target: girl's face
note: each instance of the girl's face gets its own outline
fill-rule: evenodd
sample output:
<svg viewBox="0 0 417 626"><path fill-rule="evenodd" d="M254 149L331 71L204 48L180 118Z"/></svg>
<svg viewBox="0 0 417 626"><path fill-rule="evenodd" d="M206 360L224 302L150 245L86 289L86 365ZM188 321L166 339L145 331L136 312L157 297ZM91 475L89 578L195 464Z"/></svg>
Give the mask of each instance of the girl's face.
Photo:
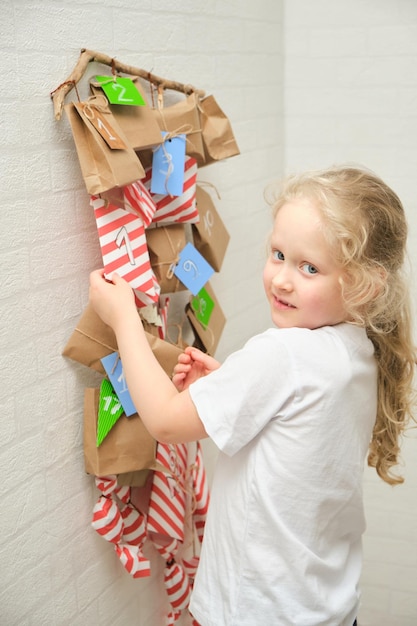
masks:
<svg viewBox="0 0 417 626"><path fill-rule="evenodd" d="M272 320L277 327L282 328L300 327L312 329L328 325L333 325L346 321L347 317L342 297L339 279L342 274L342 270L323 234L323 220L320 212L308 198L297 198L284 204L279 210L275 219L271 237L269 254L263 273L264 288L271 308Z"/></svg>

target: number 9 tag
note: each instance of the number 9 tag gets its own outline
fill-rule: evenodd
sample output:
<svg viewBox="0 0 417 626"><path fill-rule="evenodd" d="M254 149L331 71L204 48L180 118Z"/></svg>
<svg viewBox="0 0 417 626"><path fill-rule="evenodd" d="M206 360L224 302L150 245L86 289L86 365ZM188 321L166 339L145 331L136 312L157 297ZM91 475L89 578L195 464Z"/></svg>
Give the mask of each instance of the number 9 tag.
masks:
<svg viewBox="0 0 417 626"><path fill-rule="evenodd" d="M174 270L174 274L191 292L195 297L215 271L191 243L187 243L186 245L180 253L179 261Z"/></svg>

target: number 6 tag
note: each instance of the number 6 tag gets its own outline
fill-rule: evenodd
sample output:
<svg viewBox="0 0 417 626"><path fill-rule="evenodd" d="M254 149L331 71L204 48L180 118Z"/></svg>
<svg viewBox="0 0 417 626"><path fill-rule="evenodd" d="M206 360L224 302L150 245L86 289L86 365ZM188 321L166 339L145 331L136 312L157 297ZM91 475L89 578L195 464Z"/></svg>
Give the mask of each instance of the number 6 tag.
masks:
<svg viewBox="0 0 417 626"><path fill-rule="evenodd" d="M214 270L210 265L191 243L187 243L186 245L180 253L179 261L174 270L174 274L191 292L195 297L201 289L206 283L214 272Z"/></svg>

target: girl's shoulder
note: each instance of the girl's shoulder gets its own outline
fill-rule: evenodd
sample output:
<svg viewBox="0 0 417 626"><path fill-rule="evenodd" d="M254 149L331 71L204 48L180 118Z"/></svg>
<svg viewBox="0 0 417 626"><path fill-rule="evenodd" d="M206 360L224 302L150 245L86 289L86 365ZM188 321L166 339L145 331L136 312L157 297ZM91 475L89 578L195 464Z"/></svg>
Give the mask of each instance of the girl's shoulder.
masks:
<svg viewBox="0 0 417 626"><path fill-rule="evenodd" d="M368 337L365 329L348 323L344 323L333 326L327 326L315 329L300 328L296 327L282 329L275 327L269 329L251 339L247 344L254 349L274 350L280 348L291 354L302 354L304 358L310 355L313 359L319 355L332 355L337 359L343 354L350 358L368 358L373 357L374 351L373 345Z"/></svg>

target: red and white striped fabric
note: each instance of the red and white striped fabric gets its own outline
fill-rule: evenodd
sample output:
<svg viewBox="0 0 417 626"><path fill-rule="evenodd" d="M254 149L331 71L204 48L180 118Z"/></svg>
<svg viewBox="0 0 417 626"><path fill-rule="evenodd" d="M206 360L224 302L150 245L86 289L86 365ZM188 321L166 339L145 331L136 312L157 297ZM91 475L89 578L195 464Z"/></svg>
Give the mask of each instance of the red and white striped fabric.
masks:
<svg viewBox="0 0 417 626"><path fill-rule="evenodd" d="M151 572L150 566L150 562L142 553L138 547L127 544L120 543L120 544L115 545L115 550L123 566L133 578L140 578L150 576Z"/></svg>
<svg viewBox="0 0 417 626"><path fill-rule="evenodd" d="M174 610L180 611L188 607L191 593L191 586L188 576L182 567L173 560L171 563L167 564L164 574L164 583L169 601Z"/></svg>
<svg viewBox="0 0 417 626"><path fill-rule="evenodd" d="M147 306L150 304L155 304L159 300L161 288L156 277L154 272L151 267L153 289L146 293L136 290L134 290L135 301L138 308Z"/></svg>
<svg viewBox="0 0 417 626"><path fill-rule="evenodd" d="M195 501L195 505L193 513L193 519L198 537L201 543L202 542L209 503L209 491L203 459L201 444L197 441L197 449L195 461L192 472L193 494Z"/></svg>
<svg viewBox="0 0 417 626"><path fill-rule="evenodd" d="M140 218L117 206L105 202L102 198L91 196L91 202L95 214L105 273L110 276L115 271L127 281L132 288L151 296L155 294L152 272L146 239L144 224Z"/></svg>
<svg viewBox="0 0 417 626"><path fill-rule="evenodd" d="M92 526L103 539L116 544L120 541L123 533L123 520L119 509L116 504L112 499L105 496L101 496L93 509L93 513Z"/></svg>
<svg viewBox="0 0 417 626"><path fill-rule="evenodd" d="M142 546L147 537L146 522L146 517L131 505L127 505L121 510L121 514L124 525L122 539L123 543L138 546Z"/></svg>
<svg viewBox="0 0 417 626"><path fill-rule="evenodd" d="M102 493L102 495L107 496L114 492L117 487L117 479L116 475L108 475L110 476L95 477L95 482L96 486Z"/></svg>
<svg viewBox="0 0 417 626"><path fill-rule="evenodd" d="M182 558L181 563L185 571L189 577L189 578L194 579L196 574L199 563L199 556L195 555L196 556L193 556L189 559Z"/></svg>
<svg viewBox="0 0 417 626"><path fill-rule="evenodd" d="M154 217L157 207L150 193L141 180L138 180L131 184L124 187L123 190L124 201L126 209L131 212L140 216L144 224L145 228L151 223Z"/></svg>
<svg viewBox="0 0 417 626"><path fill-rule="evenodd" d="M110 496L113 492L123 503L127 503L130 499L131 491L129 486L118 486L117 481L117 475L108 475L110 476L95 477L95 483L97 488L101 491L104 496Z"/></svg>
<svg viewBox="0 0 417 626"><path fill-rule="evenodd" d="M166 617L165 626L174 626L180 617L181 615L181 611L176 612L174 611L170 611L167 615Z"/></svg>
<svg viewBox="0 0 417 626"><path fill-rule="evenodd" d="M152 167L145 169L145 177L141 180L151 197L156 206L156 210L153 216L152 223L167 223L178 222L195 223L199 222L199 217L196 200L197 165L196 160L191 157L185 157L183 194L179 196L174 196L158 194L154 194L150 192L152 173Z"/></svg>
<svg viewBox="0 0 417 626"><path fill-rule="evenodd" d="M167 561L171 560L177 552L180 546L178 540L174 539L167 544L166 541L161 535L152 535L151 538L153 544L161 556Z"/></svg>
<svg viewBox="0 0 417 626"><path fill-rule="evenodd" d="M162 464L170 472L154 471L153 482L149 501L148 520L148 531L158 533L183 541L184 537L185 509L185 481L187 466L187 444L179 444L171 445L158 443L157 448L156 461Z"/></svg>

